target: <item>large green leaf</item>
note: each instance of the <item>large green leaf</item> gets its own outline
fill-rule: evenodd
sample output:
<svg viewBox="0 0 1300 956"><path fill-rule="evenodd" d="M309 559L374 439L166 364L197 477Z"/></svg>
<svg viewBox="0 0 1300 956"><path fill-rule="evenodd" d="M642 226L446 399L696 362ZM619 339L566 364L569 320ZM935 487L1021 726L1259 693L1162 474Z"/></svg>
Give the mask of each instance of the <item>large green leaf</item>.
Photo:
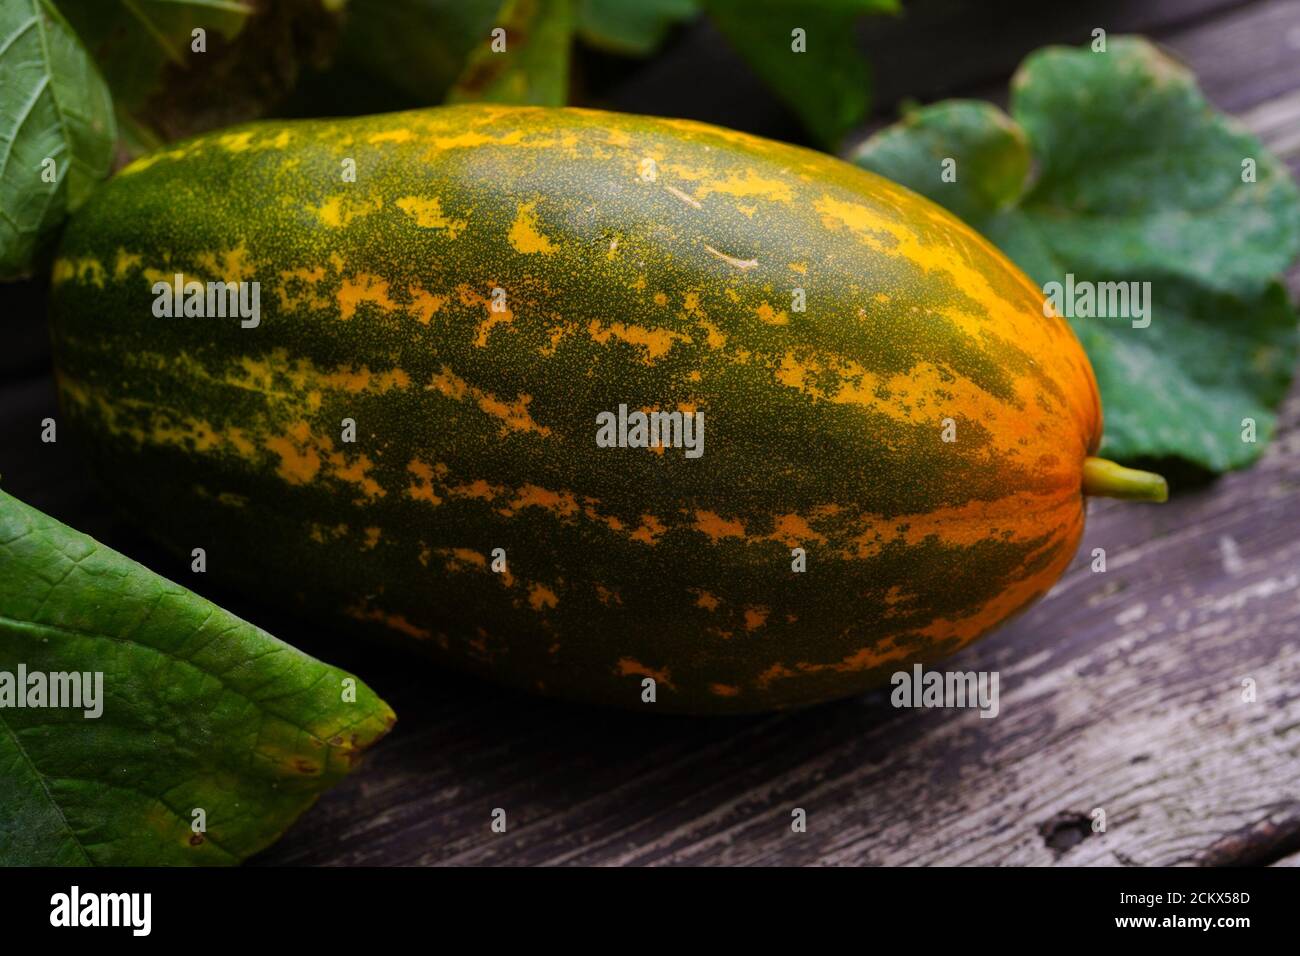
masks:
<svg viewBox="0 0 1300 956"><path fill-rule="evenodd" d="M346 674L301 653L187 590L0 492L0 864L224 864L237 862L272 842L323 791L351 769L358 756L393 725L393 713L371 690ZM69 674L102 674L102 693L95 707L16 707L17 693L31 694L31 675ZM206 818L205 832L195 832L196 810ZM28 676L28 687L14 687L21 667Z"/></svg>
<svg viewBox="0 0 1300 956"><path fill-rule="evenodd" d="M1102 453L1121 460L1177 457L1214 472L1244 466L1258 457L1274 428L1276 406L1285 393L1297 358L1296 316L1277 280L1300 250L1300 196L1285 167L1249 133L1207 104L1188 71L1140 38L1113 38L1107 52L1051 47L1029 56L1012 82L1011 118L987 103L951 102L920 109L866 141L854 157L858 163L914 189L958 213L1040 282L1150 282L1150 325L1137 328L1129 318L1070 317L1097 373L1106 421ZM955 159L956 181L945 181L943 160ZM1255 441L1243 440L1245 419L1255 422ZM1253 182L1242 172L1253 163Z"/></svg>
<svg viewBox="0 0 1300 956"><path fill-rule="evenodd" d="M870 104L871 77L869 67L858 48L853 27L859 15L866 13L899 12L899 0L702 0L705 9L719 29L750 66L799 117L812 134L827 148L834 148L848 131L863 122ZM793 48L793 30L803 29L807 50L797 53Z"/></svg>
<svg viewBox="0 0 1300 956"><path fill-rule="evenodd" d="M68 213L76 209L109 171L116 132L111 99L104 82L72 29L48 0L6 0L0 7L0 112L0 278L8 279L28 273L36 254Z"/></svg>
<svg viewBox="0 0 1300 956"><path fill-rule="evenodd" d="M540 105L564 105L568 94L570 53L575 26L575 0L506 0L492 30L504 29L504 49L493 49L499 39L486 35L469 56L467 64L447 98L453 103L477 101Z"/></svg>

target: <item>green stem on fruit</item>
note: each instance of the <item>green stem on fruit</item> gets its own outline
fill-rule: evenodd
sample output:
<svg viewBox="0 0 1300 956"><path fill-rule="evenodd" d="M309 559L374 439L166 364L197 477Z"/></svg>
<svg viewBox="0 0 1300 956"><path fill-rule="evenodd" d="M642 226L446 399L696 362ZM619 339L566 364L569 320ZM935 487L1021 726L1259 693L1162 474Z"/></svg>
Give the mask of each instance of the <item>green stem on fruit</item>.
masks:
<svg viewBox="0 0 1300 956"><path fill-rule="evenodd" d="M1083 467L1083 491L1085 495L1110 497L1130 500L1164 502L1168 500L1168 487L1165 478L1155 473L1127 468L1109 460L1095 457L1086 457Z"/></svg>

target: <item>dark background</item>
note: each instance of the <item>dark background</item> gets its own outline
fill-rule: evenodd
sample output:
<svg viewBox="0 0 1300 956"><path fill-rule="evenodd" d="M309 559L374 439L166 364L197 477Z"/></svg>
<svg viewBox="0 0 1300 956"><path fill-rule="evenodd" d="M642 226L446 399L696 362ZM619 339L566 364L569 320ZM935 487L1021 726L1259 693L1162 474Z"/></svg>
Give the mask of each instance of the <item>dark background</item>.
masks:
<svg viewBox="0 0 1300 956"><path fill-rule="evenodd" d="M291 643L363 677L399 712L399 725L350 779L328 794L255 863L488 863L1167 864L1300 863L1300 396L1294 388L1265 459L1246 472L1184 484L1162 508L1094 501L1079 558L1050 596L1017 621L951 659L955 668L1001 671L1002 715L989 722L968 711L895 711L881 692L792 714L754 718L688 719L605 712L521 696L438 670L391 649L361 645L342 634L309 632L290 618L198 583L198 590ZM899 100L976 96L1004 102L1007 78L1024 55L1045 43L1085 44L1094 28L1148 34L1193 67L1212 103L1237 115L1296 171L1300 166L1300 1L1157 0L1074 4L910 1L903 18L865 20L860 39L876 70L878 114L867 130L893 118ZM197 586L187 567L159 552L114 513L91 479L70 435L51 446L39 442L41 418L57 415L40 285L0 286L0 480L7 491L190 587ZM798 124L706 24L680 28L657 57L643 63L586 52L577 66L584 105L695 118L794 142L806 142ZM1084 559L1095 546L1107 549L1109 571L1093 575ZM1241 703L1241 678L1256 679L1261 701ZM793 807L808 811L808 834L789 831ZM508 811L507 834L488 830L495 807ZM1107 832L1092 833L1087 814L1105 808Z"/></svg>

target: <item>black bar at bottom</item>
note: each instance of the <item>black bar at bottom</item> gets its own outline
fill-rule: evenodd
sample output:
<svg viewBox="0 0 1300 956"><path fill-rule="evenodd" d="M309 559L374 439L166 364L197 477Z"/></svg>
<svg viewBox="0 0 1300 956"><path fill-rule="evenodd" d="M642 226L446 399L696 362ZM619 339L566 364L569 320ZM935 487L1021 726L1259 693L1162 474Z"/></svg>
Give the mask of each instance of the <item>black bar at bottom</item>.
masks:
<svg viewBox="0 0 1300 956"><path fill-rule="evenodd" d="M1183 941L1195 936L1227 945L1261 930L1271 935L1289 930L1299 882L1295 869L778 869L383 869L367 868L188 870L138 869L16 869L0 870L0 932L8 945L28 937L78 936L80 942L158 940L220 944L281 937L295 945L361 943L406 948L399 940L426 940L440 948L461 933L479 928L495 948L515 932L523 945L538 945L550 933L572 932L584 940L607 938L603 929L611 920L632 938L710 926L735 944L752 935L770 944L767 932L818 926L810 942L837 927L867 943L892 926L905 933L920 931L927 945L947 939L968 942L1022 932L1052 934L1040 940L1161 939ZM117 922L116 926L85 926L85 922Z"/></svg>

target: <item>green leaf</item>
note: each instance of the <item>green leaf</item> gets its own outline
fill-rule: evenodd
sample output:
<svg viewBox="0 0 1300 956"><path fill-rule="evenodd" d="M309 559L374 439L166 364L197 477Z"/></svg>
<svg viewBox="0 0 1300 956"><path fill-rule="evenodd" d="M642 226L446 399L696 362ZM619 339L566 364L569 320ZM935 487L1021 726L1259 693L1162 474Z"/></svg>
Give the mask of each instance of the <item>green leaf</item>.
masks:
<svg viewBox="0 0 1300 956"><path fill-rule="evenodd" d="M909 176L911 188L945 204L952 211L967 221L981 220L1015 205L1020 199L1029 175L1032 157L1025 132L998 108L983 101L951 100L927 108L910 110L902 121L880 132L859 155L859 162L876 170L887 169ZM960 156L960 190L942 181L943 159Z"/></svg>
<svg viewBox="0 0 1300 956"><path fill-rule="evenodd" d="M1297 354L1296 315L1281 284L1274 281L1250 297L1218 292L1186 282L1172 282L1155 299L1152 324L1144 331L1083 318L1072 323L1094 365L1102 397L1106 424L1101 454L1119 461L1179 458L1216 472L1245 466L1257 458L1275 431L1275 410L1287 392ZM1242 420L1247 417L1257 422L1258 442L1242 442Z"/></svg>
<svg viewBox="0 0 1300 956"><path fill-rule="evenodd" d="M104 82L73 30L48 0L9 0L0 6L0 73L5 79L0 91L0 280L28 274L35 257L64 218L83 203L97 183L109 173L116 131L111 100Z"/></svg>
<svg viewBox="0 0 1300 956"><path fill-rule="evenodd" d="M814 137L827 148L833 149L846 133L864 120L870 105L871 77L868 65L858 49L853 28L858 16L865 13L898 13L898 0L702 0L705 9L724 36L775 94L794 110ZM803 29L806 52L794 52L794 29Z"/></svg>
<svg viewBox="0 0 1300 956"><path fill-rule="evenodd" d="M1136 328L1129 318L1069 318L1097 374L1105 416L1102 454L1119 460L1177 458L1216 472L1245 466L1258 457L1275 427L1275 408L1285 393L1297 358L1296 316L1277 280L1300 251L1300 196L1285 167L1249 133L1208 105L1189 72L1140 38L1114 38L1105 53L1051 46L1028 57L1012 82L1011 118L989 104L951 102L920 109L866 141L854 157L857 163L914 189L959 214L1040 282L1150 282L1150 325ZM956 160L956 181L944 182L941 164L946 157ZM1245 419L1254 420L1257 441L1242 440ZM1255 182L1243 181L1243 160L1254 161Z"/></svg>
<svg viewBox="0 0 1300 956"><path fill-rule="evenodd" d="M505 49L492 49L499 41L487 35L470 55L466 66L447 99L453 103L474 101L539 105L563 105L567 100L571 46L575 27L574 0L506 0L492 30L505 29Z"/></svg>
<svg viewBox="0 0 1300 956"><path fill-rule="evenodd" d="M647 56L658 48L673 25L696 16L699 12L702 0L641 0L632 4L625 0L580 0L577 17L579 35L589 45L615 53L636 56Z"/></svg>
<svg viewBox="0 0 1300 956"><path fill-rule="evenodd" d="M392 727L393 713L369 688L0 491L0 865L152 865L236 863L269 844L328 787L350 770L359 755ZM32 704L33 675L76 674L88 692L102 673L102 693L76 707L16 707L17 694ZM205 833L192 830L197 810L204 812ZM21 667L28 686L15 686Z"/></svg>

